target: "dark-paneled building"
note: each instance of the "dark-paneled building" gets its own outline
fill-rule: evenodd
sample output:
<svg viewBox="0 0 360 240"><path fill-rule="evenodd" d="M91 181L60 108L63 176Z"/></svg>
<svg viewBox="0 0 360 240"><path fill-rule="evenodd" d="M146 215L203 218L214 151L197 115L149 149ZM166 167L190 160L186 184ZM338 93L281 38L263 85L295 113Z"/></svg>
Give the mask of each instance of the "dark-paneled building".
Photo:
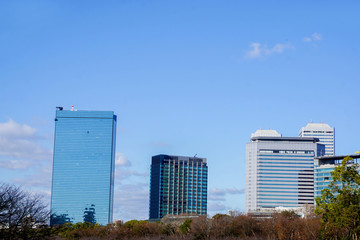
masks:
<svg viewBox="0 0 360 240"><path fill-rule="evenodd" d="M177 215L185 213L189 214L206 215L207 213L207 183L208 169L206 161L206 158L176 156L164 155L162 154L152 157L150 184L150 199L149 218L153 220L156 219L160 219L168 214Z"/></svg>

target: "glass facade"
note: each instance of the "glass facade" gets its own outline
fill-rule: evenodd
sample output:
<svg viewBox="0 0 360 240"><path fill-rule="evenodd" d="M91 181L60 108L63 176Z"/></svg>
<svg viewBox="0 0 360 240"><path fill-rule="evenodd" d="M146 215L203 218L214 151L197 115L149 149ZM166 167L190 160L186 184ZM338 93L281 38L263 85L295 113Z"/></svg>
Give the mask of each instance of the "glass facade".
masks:
<svg viewBox="0 0 360 240"><path fill-rule="evenodd" d="M162 155L152 156L150 183L150 219L160 219L168 214L177 215L184 213L202 215L207 215L207 182L208 170L205 158L187 157Z"/></svg>
<svg viewBox="0 0 360 240"><path fill-rule="evenodd" d="M298 207L304 204L313 204L313 173L314 165L313 163L315 154L313 150L303 151L305 150L258 150L259 162L258 197L259 208L272 208L280 206L285 207Z"/></svg>
<svg viewBox="0 0 360 240"><path fill-rule="evenodd" d="M333 172L335 168L335 166L330 166L323 168L325 167L320 168L316 167L315 169L314 186L315 198L321 196L321 190L328 188L328 187L332 180L331 172Z"/></svg>
<svg viewBox="0 0 360 240"><path fill-rule="evenodd" d="M246 188L245 192L246 204L246 212L269 211L281 207L297 209L305 204L314 204L314 158L323 155L325 151L325 145L317 143L319 139L303 137L260 136L258 133L256 137L252 137L246 147Z"/></svg>
<svg viewBox="0 0 360 240"><path fill-rule="evenodd" d="M335 167L340 166L342 161L347 155L342 155L344 156L326 156L320 157L315 159L314 186L315 198L321 196L321 191L324 189L328 188L333 179L332 178L331 174L335 169ZM360 155L348 155L349 156L353 159L353 163L359 164L360 162Z"/></svg>
<svg viewBox="0 0 360 240"><path fill-rule="evenodd" d="M97 223L104 225L112 222L113 197L114 179L114 162L115 146L116 124L116 115L111 111L80 111L64 110L56 110L55 127L54 153L52 187L51 206L51 215L50 224L53 225L69 222L86 222Z"/></svg>

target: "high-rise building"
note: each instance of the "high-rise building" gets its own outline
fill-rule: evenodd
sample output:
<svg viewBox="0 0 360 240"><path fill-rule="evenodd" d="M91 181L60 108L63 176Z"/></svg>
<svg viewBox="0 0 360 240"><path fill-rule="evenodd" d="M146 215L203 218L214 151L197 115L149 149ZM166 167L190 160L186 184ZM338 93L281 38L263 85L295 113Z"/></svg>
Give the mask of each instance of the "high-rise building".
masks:
<svg viewBox="0 0 360 240"><path fill-rule="evenodd" d="M311 137L285 137L273 130L258 130L251 138L249 143L246 144L246 207L246 212L256 212L267 211L278 207L293 208L297 208L305 204L314 204L314 158L323 155L325 150L324 145L318 143L318 139Z"/></svg>
<svg viewBox="0 0 360 240"><path fill-rule="evenodd" d="M299 132L299 137L314 137L319 139L319 143L324 144L325 146L325 155L332 156L330 155L335 155L335 129L324 123L312 123L312 122L308 124L307 123L306 127L302 127L300 131Z"/></svg>
<svg viewBox="0 0 360 240"><path fill-rule="evenodd" d="M164 155L162 154L152 157L150 184L150 199L149 218L153 220L156 219L160 219L168 214L174 215L178 215L186 213L188 214L207 215L207 178L208 168L205 158L192 157L174 156Z"/></svg>
<svg viewBox="0 0 360 240"><path fill-rule="evenodd" d="M353 155L331 156L324 156L316 158L315 159L314 190L315 194L315 198L321 196L321 190L322 190L329 187L329 185L332 181L331 171L332 173L337 165L338 166L339 166L344 158L348 156L352 158L353 158L353 163L355 163L359 164L360 162L360 156L359 154L355 154Z"/></svg>
<svg viewBox="0 0 360 240"><path fill-rule="evenodd" d="M86 222L97 223L104 225L112 222L113 197L114 185L114 162L115 146L116 124L116 115L111 111L89 111L65 110L61 107L58 107L56 112L55 125L54 150L51 205L51 215L50 224L53 225L69 222Z"/></svg>

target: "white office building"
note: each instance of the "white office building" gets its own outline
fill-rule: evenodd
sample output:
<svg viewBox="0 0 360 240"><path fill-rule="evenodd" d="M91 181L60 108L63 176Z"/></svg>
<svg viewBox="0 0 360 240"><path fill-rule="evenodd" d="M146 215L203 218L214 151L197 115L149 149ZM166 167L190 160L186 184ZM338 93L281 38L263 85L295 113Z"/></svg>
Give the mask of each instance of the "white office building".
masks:
<svg viewBox="0 0 360 240"><path fill-rule="evenodd" d="M291 208L298 208L305 204L314 204L314 159L315 157L324 155L325 146L318 143L318 139L311 137L283 137L274 130L259 130L251 136L250 142L246 144L246 189L245 193L246 197L246 212L257 212L266 211L280 207Z"/></svg>
<svg viewBox="0 0 360 240"><path fill-rule="evenodd" d="M306 127L302 127L300 131L299 132L299 137L314 137L319 139L319 143L324 144L325 146L325 155L330 156L335 155L335 129L324 123L312 123L307 124Z"/></svg>

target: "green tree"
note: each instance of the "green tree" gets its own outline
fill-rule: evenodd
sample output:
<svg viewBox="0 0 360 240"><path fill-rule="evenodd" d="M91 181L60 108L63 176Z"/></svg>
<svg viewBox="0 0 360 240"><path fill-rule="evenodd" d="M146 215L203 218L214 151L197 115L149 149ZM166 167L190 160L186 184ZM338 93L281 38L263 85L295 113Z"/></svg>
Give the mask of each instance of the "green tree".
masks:
<svg viewBox="0 0 360 240"><path fill-rule="evenodd" d="M191 225L192 220L191 219L187 219L179 226L181 227L179 227L182 234L186 234L190 232L189 231L191 230L190 224Z"/></svg>
<svg viewBox="0 0 360 240"><path fill-rule="evenodd" d="M337 166L331 174L332 176L332 181L330 184L328 189L323 189L321 192L321 197L317 197L315 200L317 205L315 212L321 215L321 234L323 239L358 239L360 235L360 191L359 187L360 183L360 178L358 170L359 165L355 163L351 157L347 157L342 160L341 165Z"/></svg>

